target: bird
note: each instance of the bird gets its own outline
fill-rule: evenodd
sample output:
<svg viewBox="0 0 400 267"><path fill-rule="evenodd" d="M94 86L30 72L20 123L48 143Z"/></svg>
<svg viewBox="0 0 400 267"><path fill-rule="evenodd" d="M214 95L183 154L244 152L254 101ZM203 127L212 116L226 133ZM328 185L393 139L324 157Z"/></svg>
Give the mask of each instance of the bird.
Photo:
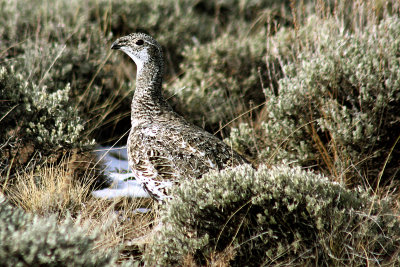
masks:
<svg viewBox="0 0 400 267"><path fill-rule="evenodd" d="M131 106L131 127L127 142L128 163L134 177L141 185L151 198L160 202L172 198L170 190L172 186L179 185L184 179L198 179L211 170L221 170L225 168L249 163L248 161L220 139L201 128L191 123L175 112L162 95L162 86L164 70L164 60L161 45L152 37L144 33L133 33L119 38L111 44L111 49L120 50L129 56L137 66L136 72L136 86Z"/></svg>

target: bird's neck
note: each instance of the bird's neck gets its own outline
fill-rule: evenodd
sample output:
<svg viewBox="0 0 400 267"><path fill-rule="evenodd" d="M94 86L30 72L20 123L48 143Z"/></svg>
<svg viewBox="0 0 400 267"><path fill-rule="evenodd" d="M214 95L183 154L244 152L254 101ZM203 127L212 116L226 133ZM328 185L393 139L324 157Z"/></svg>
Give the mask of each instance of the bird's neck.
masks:
<svg viewBox="0 0 400 267"><path fill-rule="evenodd" d="M156 115L166 109L169 109L169 106L165 100L162 95L163 64L159 62L146 62L142 66L138 66L136 82L136 88L133 99L132 104L132 112L131 116L132 120L137 118L139 116L152 116Z"/></svg>

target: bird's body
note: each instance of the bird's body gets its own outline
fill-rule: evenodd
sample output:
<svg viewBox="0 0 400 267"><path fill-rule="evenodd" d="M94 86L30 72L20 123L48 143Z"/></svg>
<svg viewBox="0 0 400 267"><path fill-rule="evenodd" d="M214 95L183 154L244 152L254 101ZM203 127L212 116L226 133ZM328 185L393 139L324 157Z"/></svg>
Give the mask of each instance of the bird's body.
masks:
<svg viewBox="0 0 400 267"><path fill-rule="evenodd" d="M136 33L120 38L112 45L111 49L120 49L131 57L137 65L137 82L132 104L131 122L132 124L127 145L129 164L136 178L153 199L162 200L169 197L168 188L184 179L193 179L200 178L203 174L212 169L220 170L229 167L247 163L245 159L216 137L187 121L175 112L165 100L161 93L163 70L163 59L161 47L152 37L141 33Z"/></svg>

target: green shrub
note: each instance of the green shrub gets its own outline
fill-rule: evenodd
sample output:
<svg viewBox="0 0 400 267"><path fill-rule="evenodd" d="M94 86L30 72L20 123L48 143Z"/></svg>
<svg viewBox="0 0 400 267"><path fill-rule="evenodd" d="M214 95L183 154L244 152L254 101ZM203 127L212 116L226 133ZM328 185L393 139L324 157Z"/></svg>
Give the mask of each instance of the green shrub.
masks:
<svg viewBox="0 0 400 267"><path fill-rule="evenodd" d="M69 95L70 87L68 84L63 88L49 92L46 86L38 86L37 84L28 82L21 74L16 74L12 66L9 70L3 66L0 70L0 92L6 105L2 105L2 115L5 115L2 122L7 128L13 125L18 128L20 134L12 133L16 136L20 135L28 139L24 141L33 141L37 146L41 146L44 151L49 150L58 149L64 146L76 147L83 144L78 142L83 127L82 122L78 115L76 110L69 104ZM7 133L7 129L3 129L2 134ZM3 135L1 140L8 140Z"/></svg>
<svg viewBox="0 0 400 267"><path fill-rule="evenodd" d="M217 124L236 117L241 112L247 110L250 100L257 104L265 100L262 90L262 83L266 82L264 77L259 74L258 69L261 68L265 69L265 58L263 58L266 48L265 44L266 34L263 30L260 34L243 37L239 37L227 34L207 44L199 46L186 47L183 53L184 59L181 65L181 69L186 71L182 76L172 84L168 85L167 89L178 98L183 105L184 114L191 120L198 124L204 121L210 124Z"/></svg>
<svg viewBox="0 0 400 267"><path fill-rule="evenodd" d="M89 25L75 31L73 37L68 40L50 41L45 38L37 40L29 40L18 46L23 51L17 58L13 58L16 72L24 74L30 80L38 84L44 85L51 91L70 85L70 91L69 96L71 100L71 104L83 120L88 122L86 126L85 134L101 139L101 137L97 132L92 134L92 131L96 131L106 118L109 119L111 113L115 112L117 105L123 104L128 108L130 101L126 98L130 89L128 84L124 84L124 81L117 81L118 76L113 71L110 66L116 59L116 55L107 61L109 50L109 38L104 37L95 27ZM102 138L107 139L108 135ZM104 134L105 129L101 129Z"/></svg>
<svg viewBox="0 0 400 267"><path fill-rule="evenodd" d="M286 66L284 70L286 77L279 81L279 92L277 96L267 90L268 100L263 114L262 123L257 130L258 139L261 140L260 146L264 147L261 161L269 159L273 162L296 162L304 166L317 166L332 175L349 183L359 183L366 178L376 183L380 172L384 171L386 177L397 177L399 150L395 142L399 135L400 122L397 117L400 112L400 63L397 59L399 53L400 23L399 18L387 18L378 25L371 25L363 32L350 35L345 32L320 32L318 50L299 55L299 61ZM249 147L253 141L236 133L229 142L236 147L247 142ZM388 164L384 165L388 158Z"/></svg>
<svg viewBox="0 0 400 267"><path fill-rule="evenodd" d="M70 92L71 104L74 105L82 119L89 122L85 129L85 134L104 140L110 138L107 127L100 127L104 121L121 114L115 110L121 103L129 110L130 102L126 97L130 89L123 80L119 81L114 69L110 68L118 57L114 56L108 59L110 51L109 47L113 38L112 34L105 35L102 28L95 22L89 20L89 14L96 5L77 1L33 1L29 2L16 0L11 4L7 1L0 1L0 6L4 7L0 12L0 21L5 28L0 29L5 50L1 51L2 61L14 66L15 72L23 75L25 79L39 85L45 85L51 93L70 84ZM118 120L106 124L109 128L113 129Z"/></svg>
<svg viewBox="0 0 400 267"><path fill-rule="evenodd" d="M11 167L10 165L14 162L14 157L20 152L26 160L31 157L40 158L40 157L52 154L62 149L71 148L83 148L91 146L90 142L81 136L84 129L82 120L78 115L77 110L71 105L69 97L70 86L68 84L63 88L50 90L45 86L41 86L27 80L20 74L15 72L13 67L8 68L0 67L0 92L2 104L0 107L0 113L2 129L0 132L0 140L2 148L0 153L1 157L1 165Z"/></svg>
<svg viewBox="0 0 400 267"><path fill-rule="evenodd" d="M25 73L30 79L38 83L44 84L50 88L65 86L68 82L74 90L72 93L76 96L81 96L88 87L99 93L98 87L103 85L105 79L111 79L111 73L105 71L99 68L106 59L109 49L107 39L96 31L93 27L88 27L75 33L75 40L57 40L52 41L45 38L37 40L28 40L19 46L21 53L18 57L13 58L15 69L21 73Z"/></svg>
<svg viewBox="0 0 400 267"><path fill-rule="evenodd" d="M262 138L259 137L262 136L263 132L250 126L248 123L241 123L236 127L232 127L228 137L223 141L226 143L236 151L240 151L241 154L246 156L253 162L257 164L259 163L260 159L264 160L268 155L269 149L265 145Z"/></svg>
<svg viewBox="0 0 400 267"><path fill-rule="evenodd" d="M102 251L95 248L95 242L97 234L88 234L88 227L82 227L67 220L60 224L57 223L57 219L53 216L46 218L40 218L37 216L25 213L20 209L12 207L8 203L0 201L0 261L2 266L113 266L116 259L115 253L111 251Z"/></svg>
<svg viewBox="0 0 400 267"><path fill-rule="evenodd" d="M299 168L292 168L284 166L271 168L262 167L257 171L249 166L240 166L233 169L210 173L198 180L185 182L175 190L175 198L170 201L161 212L162 225L146 252L145 259L149 265L168 266L172 265L179 266L188 258L200 265L210 264L225 253L232 256L228 259L231 266L253 266L280 265L303 266L354 266L399 264L400 234L400 225L395 214L390 210L390 199L378 200L362 189L351 191L339 184L330 182L327 178Z"/></svg>

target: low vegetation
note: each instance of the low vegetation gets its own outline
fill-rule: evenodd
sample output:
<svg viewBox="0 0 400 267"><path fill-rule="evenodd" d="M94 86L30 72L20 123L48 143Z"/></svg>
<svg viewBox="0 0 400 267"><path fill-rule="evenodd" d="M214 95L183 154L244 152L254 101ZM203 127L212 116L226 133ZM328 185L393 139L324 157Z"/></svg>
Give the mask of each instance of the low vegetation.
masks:
<svg viewBox="0 0 400 267"><path fill-rule="evenodd" d="M79 220L74 224L70 218L59 224L55 216L41 218L36 215L26 213L20 209L13 207L8 203L1 199L0 208L0 259L3 266L106 266L113 266L112 264L116 258L116 253L111 250L94 250L96 235L93 231L89 236L87 233L88 227L79 226Z"/></svg>
<svg viewBox="0 0 400 267"><path fill-rule="evenodd" d="M298 1L202 1L99 0L17 1L0 0L0 139L0 259L9 266L36 265L51 266L73 264L79 266L153 265L204 266L283 265L354 266L399 264L399 208L397 188L399 184L400 132L400 37L399 2L394 0ZM130 102L135 86L135 66L127 57L110 51L110 43L118 37L137 30L151 34L163 45L166 62L164 93L173 107L187 119L215 134L247 158L255 168L244 166L221 172L213 172L196 181L188 181L175 190L175 199L145 215L133 212L136 208L154 205L145 200L119 199L114 201L94 199L90 192L105 182L99 163L92 152L94 145L123 145L129 125Z"/></svg>
<svg viewBox="0 0 400 267"><path fill-rule="evenodd" d="M257 171L249 166L241 166L230 170L209 173L200 180L185 182L175 192L176 198L170 201L161 212L162 226L155 235L146 257L150 265L169 266L180 266L190 259L193 265L213 265L217 262L235 266L263 266L267 265L308 266L354 266L399 264L400 226L397 216L391 209L392 198L378 200L362 189L352 190L345 189L341 184L331 182L325 177L293 167L260 167Z"/></svg>
<svg viewBox="0 0 400 267"><path fill-rule="evenodd" d="M298 62L286 64L283 69L285 77L280 79L277 92L266 90L267 102L259 117L257 126L252 129L249 124L242 125L231 131L231 136L226 141L239 151L250 154L260 162L291 162L305 167L313 166L329 175L336 180L349 184L369 183L374 186L391 181L399 174L399 149L394 149L400 135L400 122L398 116L400 109L400 83L399 60L394 60L399 53L400 21L397 17L391 17L374 24L366 25L362 32L353 33L343 32L330 20L319 22L319 29L313 32L313 37L319 40L313 49L306 49L298 58ZM310 25L317 23L318 19L312 16L304 28L309 32ZM295 38L285 31L276 34L275 38Z"/></svg>

